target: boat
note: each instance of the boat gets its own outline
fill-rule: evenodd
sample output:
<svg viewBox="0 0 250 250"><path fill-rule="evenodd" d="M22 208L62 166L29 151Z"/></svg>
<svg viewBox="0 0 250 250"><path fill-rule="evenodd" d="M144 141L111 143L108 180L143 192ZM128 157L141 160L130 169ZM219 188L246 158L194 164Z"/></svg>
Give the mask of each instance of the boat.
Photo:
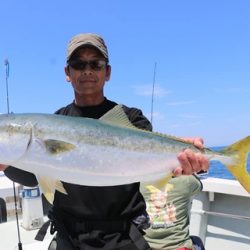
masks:
<svg viewBox="0 0 250 250"><path fill-rule="evenodd" d="M222 249L229 250L250 250L250 195L236 180L232 180L208 177L201 180L203 184L203 191L196 197L193 200L190 212L190 234L199 236L204 243L206 250Z"/></svg>
<svg viewBox="0 0 250 250"><path fill-rule="evenodd" d="M203 240L206 250L222 249L229 250L250 250L250 196L236 180L231 180L208 177L207 178L202 176L201 180L203 184L203 191L196 197L193 200L190 211L190 234L199 236ZM15 214L13 208L13 182L3 175L0 178L0 199L4 200L7 212L6 218L1 217L1 212L0 216L0 233L1 237L0 244L0 250L11 250L18 249L19 240L21 240L22 250L43 250L48 249L48 246L53 236L48 233L42 242L34 240L38 228L26 229L22 226L23 220L24 209L22 200L23 198L19 196L17 203L18 203L17 211L19 212L20 222L20 239L18 239L17 223L15 218ZM15 183L16 192L20 191L20 186ZM43 220L48 220L45 212ZM5 210L1 207L1 211Z"/></svg>
<svg viewBox="0 0 250 250"><path fill-rule="evenodd" d="M44 241L36 241L35 237L39 229L44 222L48 220L46 207L43 204L41 195L38 191L38 187L33 188L23 187L23 186L13 182L0 172L0 250L17 250L21 249L26 250L47 250L53 235L46 234ZM14 193L14 185L15 189L16 199Z"/></svg>

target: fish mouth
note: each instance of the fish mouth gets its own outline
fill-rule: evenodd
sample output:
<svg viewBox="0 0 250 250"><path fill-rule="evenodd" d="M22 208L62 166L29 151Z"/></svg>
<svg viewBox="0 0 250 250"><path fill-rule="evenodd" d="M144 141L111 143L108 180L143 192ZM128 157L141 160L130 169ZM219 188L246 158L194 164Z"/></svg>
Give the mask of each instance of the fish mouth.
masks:
<svg viewBox="0 0 250 250"><path fill-rule="evenodd" d="M1 151L0 156L4 164L9 165L15 166L15 165L19 160L23 158L27 151L30 146L32 139L32 130L29 126L28 130L27 127L15 122L13 124L12 122L5 126L7 127L5 132L7 137L3 137L5 140L0 141L1 147L4 146L3 150L4 151L4 155L3 156ZM10 151L9 148L13 148Z"/></svg>

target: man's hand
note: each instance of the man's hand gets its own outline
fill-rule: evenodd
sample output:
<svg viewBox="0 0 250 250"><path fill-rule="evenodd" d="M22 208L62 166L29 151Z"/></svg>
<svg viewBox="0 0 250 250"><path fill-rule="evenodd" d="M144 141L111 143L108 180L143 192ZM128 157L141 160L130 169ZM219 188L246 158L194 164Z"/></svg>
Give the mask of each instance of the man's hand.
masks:
<svg viewBox="0 0 250 250"><path fill-rule="evenodd" d="M5 169L9 166L1 164L0 165L0 171L2 171L7 170Z"/></svg>
<svg viewBox="0 0 250 250"><path fill-rule="evenodd" d="M179 153L178 155L178 159L179 161L181 166L175 169L173 173L176 176L183 174L189 175L190 174L198 172L202 170L207 171L209 167L209 163L208 161L203 154L194 152L190 149L185 149L185 150ZM204 145L203 139L201 138L181 138L184 140L191 143L196 147L200 149L203 149Z"/></svg>

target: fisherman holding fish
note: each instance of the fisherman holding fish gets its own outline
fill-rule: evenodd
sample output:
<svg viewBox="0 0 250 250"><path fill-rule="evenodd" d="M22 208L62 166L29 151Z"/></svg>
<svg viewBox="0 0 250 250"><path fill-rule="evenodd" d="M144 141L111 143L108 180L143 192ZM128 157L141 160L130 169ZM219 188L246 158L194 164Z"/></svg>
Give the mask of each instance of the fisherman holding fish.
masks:
<svg viewBox="0 0 250 250"><path fill-rule="evenodd" d="M43 230L51 223L51 232L57 232L49 247L49 250L62 250L85 249L89 250L100 249L139 250L151 249L143 236L143 230L149 226L149 218L146 212L146 205L140 190L140 183L132 181L122 185L86 185L88 180L77 183L69 183L71 173L67 172L68 176L61 180L62 184L52 195L51 191L46 197L53 204L48 216L51 220L42 229L37 236L38 241L44 238ZM85 33L74 36L70 41L67 50L67 64L65 68L66 79L72 86L74 93L74 101L68 105L58 110L54 114L73 117L85 117L102 120L106 113L111 114L118 104L106 98L104 92L105 82L109 80L111 75L111 68L107 48L103 39L95 34ZM200 153L189 149L183 149L177 156L179 164L173 167L173 175L190 174L208 169L208 159ZM39 184L44 192L49 185L48 179L39 178L36 172L22 170L14 166L8 166L0 164L0 170L4 171L6 176L13 180L26 186L35 186ZM140 110L122 105L122 110L132 125L143 130L151 131L152 127L150 123ZM44 147L49 150L51 154L57 154L57 146L61 150L67 150L72 145L54 140L46 140ZM198 148L203 149L203 142L201 138L187 138L186 140ZM113 162L111 154L109 161L118 166L118 162ZM33 135L29 131L31 140ZM108 182L113 182L110 177ZM97 158L103 156L99 154ZM72 165L74 160L72 157Z"/></svg>

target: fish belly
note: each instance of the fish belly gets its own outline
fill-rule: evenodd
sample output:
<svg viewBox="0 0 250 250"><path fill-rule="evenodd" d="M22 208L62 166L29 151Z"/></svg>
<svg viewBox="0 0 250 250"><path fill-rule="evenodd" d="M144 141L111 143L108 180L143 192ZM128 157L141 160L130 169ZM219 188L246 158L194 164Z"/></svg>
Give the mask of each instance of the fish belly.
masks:
<svg viewBox="0 0 250 250"><path fill-rule="evenodd" d="M127 184L135 182L156 180L165 176L178 166L178 161L175 154L171 153L158 153L152 153L136 152L124 149L122 150L111 147L107 147L90 145L84 147L80 147L70 152L63 153L58 155L50 155L43 152L35 153L30 151L23 160L18 162L14 165L17 167L36 174L40 176L44 176L49 175L50 178L54 178L62 181L81 185L98 186L107 186Z"/></svg>

